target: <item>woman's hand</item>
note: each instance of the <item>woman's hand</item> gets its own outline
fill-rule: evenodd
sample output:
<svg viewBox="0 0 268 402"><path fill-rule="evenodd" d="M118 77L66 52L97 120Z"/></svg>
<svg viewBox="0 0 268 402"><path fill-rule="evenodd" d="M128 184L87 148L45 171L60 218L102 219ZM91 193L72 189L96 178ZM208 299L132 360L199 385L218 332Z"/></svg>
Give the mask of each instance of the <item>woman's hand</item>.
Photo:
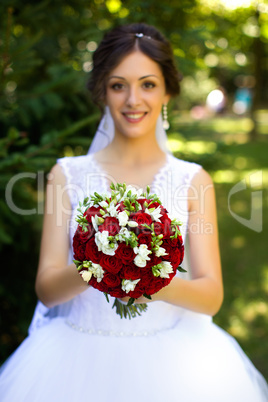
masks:
<svg viewBox="0 0 268 402"><path fill-rule="evenodd" d="M48 307L52 307L56 305L67 301L87 289L88 285L82 279L78 273L74 264L68 265L69 241L69 222L72 210L69 198L66 189L66 180L61 167L56 164L51 171L47 186L46 199L46 206L45 210L39 263L35 287L38 298Z"/></svg>
<svg viewBox="0 0 268 402"><path fill-rule="evenodd" d="M142 297L134 301L136 304L143 303L148 303L152 301L162 301L191 310L213 316L218 312L223 300L223 288L218 241L215 195L212 181L208 173L201 169L195 176L189 188L189 219L188 226L190 253L190 262L192 279L188 280L178 277L174 277L167 287L163 288L149 299ZM128 301L129 297L124 297L122 301Z"/></svg>

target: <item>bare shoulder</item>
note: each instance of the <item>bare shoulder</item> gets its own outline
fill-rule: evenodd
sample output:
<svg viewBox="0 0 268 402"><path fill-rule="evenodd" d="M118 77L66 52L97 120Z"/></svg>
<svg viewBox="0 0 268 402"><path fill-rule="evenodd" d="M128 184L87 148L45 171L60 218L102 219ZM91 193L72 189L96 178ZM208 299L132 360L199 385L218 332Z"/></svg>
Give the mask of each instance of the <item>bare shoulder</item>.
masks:
<svg viewBox="0 0 268 402"><path fill-rule="evenodd" d="M202 168L201 167L193 177L191 184L194 186L208 185L212 185L213 187L213 181L210 175L207 171Z"/></svg>
<svg viewBox="0 0 268 402"><path fill-rule="evenodd" d="M48 182L52 184L55 184L64 186L66 183L66 179L65 175L61 166L57 162L51 169L48 175Z"/></svg>
<svg viewBox="0 0 268 402"><path fill-rule="evenodd" d="M201 167L194 176L189 187L188 196L188 207L190 211L194 210L196 211L200 209L204 210L204 207L209 208L215 203L215 191L213 181L209 173Z"/></svg>
<svg viewBox="0 0 268 402"><path fill-rule="evenodd" d="M64 209L66 211L71 211L71 202L69 196L68 186L65 174L63 169L60 164L56 163L51 169L47 177L47 186L46 193L47 205L51 206L52 205L58 205L56 209L58 213Z"/></svg>

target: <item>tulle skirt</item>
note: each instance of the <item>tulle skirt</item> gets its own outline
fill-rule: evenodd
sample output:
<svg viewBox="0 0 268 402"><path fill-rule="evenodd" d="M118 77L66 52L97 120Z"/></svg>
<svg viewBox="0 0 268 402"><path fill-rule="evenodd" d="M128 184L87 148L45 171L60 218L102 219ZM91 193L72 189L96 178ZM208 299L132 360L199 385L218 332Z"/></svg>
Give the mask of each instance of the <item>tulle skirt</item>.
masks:
<svg viewBox="0 0 268 402"><path fill-rule="evenodd" d="M268 402L268 390L266 382L231 336L210 321L210 317L189 311L174 327L152 334L148 333L125 335L106 333L90 333L71 326L64 318L55 318L29 336L6 362L2 368L0 379L0 401L5 402L124 402L152 402Z"/></svg>

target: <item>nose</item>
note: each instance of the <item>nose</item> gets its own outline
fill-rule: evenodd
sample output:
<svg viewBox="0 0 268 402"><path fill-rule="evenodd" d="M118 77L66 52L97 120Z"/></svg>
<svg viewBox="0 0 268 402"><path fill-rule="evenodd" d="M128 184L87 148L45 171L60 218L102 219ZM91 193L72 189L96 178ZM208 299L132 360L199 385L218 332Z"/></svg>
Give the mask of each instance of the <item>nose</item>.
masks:
<svg viewBox="0 0 268 402"><path fill-rule="evenodd" d="M128 107L135 107L140 104L141 100L139 90L138 88L134 86L130 86L128 91L127 96L126 103Z"/></svg>

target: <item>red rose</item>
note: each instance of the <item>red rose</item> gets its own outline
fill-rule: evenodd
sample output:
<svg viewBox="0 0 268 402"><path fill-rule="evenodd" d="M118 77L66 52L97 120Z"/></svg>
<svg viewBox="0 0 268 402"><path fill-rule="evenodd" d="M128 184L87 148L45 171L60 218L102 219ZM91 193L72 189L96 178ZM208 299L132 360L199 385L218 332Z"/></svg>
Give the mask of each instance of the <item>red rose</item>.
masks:
<svg viewBox="0 0 268 402"><path fill-rule="evenodd" d="M162 247L164 247L169 253L173 251L172 250L183 247L183 243L182 236L178 236L177 238L172 238L174 239L168 238L163 240Z"/></svg>
<svg viewBox="0 0 268 402"><path fill-rule="evenodd" d="M159 291L163 286L163 279L159 277L155 277L151 272L151 275L148 275L144 281L145 282L144 289L144 293L151 295Z"/></svg>
<svg viewBox="0 0 268 402"><path fill-rule="evenodd" d="M147 200L148 205L149 204L148 208L150 209L153 208L157 208L159 205L161 208L161 214L162 212L162 207L163 209L162 205L157 202L154 202L150 203L150 200Z"/></svg>
<svg viewBox="0 0 268 402"><path fill-rule="evenodd" d="M167 254L161 257L165 260L170 260L171 257L170 256L175 248L176 247L172 247L172 245L167 241L169 240L164 240L161 246L162 247L164 248Z"/></svg>
<svg viewBox="0 0 268 402"><path fill-rule="evenodd" d="M171 224L171 220L167 214L168 213L163 212L163 214L161 210L162 216L160 218L161 223L165 224L165 222L169 222L167 223Z"/></svg>
<svg viewBox="0 0 268 402"><path fill-rule="evenodd" d="M152 219L150 215L144 212L136 212L131 214L130 215L129 220L131 220L137 222L140 227L143 224L151 225L152 221Z"/></svg>
<svg viewBox="0 0 268 402"><path fill-rule="evenodd" d="M134 264L132 263L130 264L124 265L120 273L120 275L122 279L126 279L135 280L141 278L142 274L141 269Z"/></svg>
<svg viewBox="0 0 268 402"><path fill-rule="evenodd" d="M106 270L112 274L117 274L121 269L123 265L122 260L113 256L111 256L104 254L103 253L100 261L100 265Z"/></svg>
<svg viewBox="0 0 268 402"><path fill-rule="evenodd" d="M102 280L103 281L97 282L96 277L92 276L89 282L90 285L96 289L102 292L108 293L109 289L108 285Z"/></svg>
<svg viewBox="0 0 268 402"><path fill-rule="evenodd" d="M108 272L106 272L103 277L103 280L106 285L110 288L114 288L120 286L121 282L121 281L118 275L113 274Z"/></svg>
<svg viewBox="0 0 268 402"><path fill-rule="evenodd" d="M174 239L168 238L163 240L163 242L162 247L168 248L169 250L177 248L179 245L180 247L180 241L179 237L175 238L172 238Z"/></svg>
<svg viewBox="0 0 268 402"><path fill-rule="evenodd" d="M84 212L84 215L89 223L91 224L92 220L91 222L91 217L94 217L96 215L101 216L101 214L99 212L101 208L99 205L99 207L95 207L93 206L89 208Z"/></svg>
<svg viewBox="0 0 268 402"><path fill-rule="evenodd" d="M88 224L87 227L87 231L84 231L80 225L79 224L74 235L74 238L77 238L80 243L84 243L88 241L95 233L93 226L90 224Z"/></svg>
<svg viewBox="0 0 268 402"><path fill-rule="evenodd" d="M116 251L115 250L115 254L117 258L122 260L122 263L127 265L128 264L133 261L136 255L134 252L132 247L130 246L128 246L124 243L120 243Z"/></svg>
<svg viewBox="0 0 268 402"><path fill-rule="evenodd" d="M86 260L89 260L93 262L94 263L100 263L101 258L103 254L102 252L98 251L98 248L95 242L95 238L93 236L86 244L85 252Z"/></svg>
<svg viewBox="0 0 268 402"><path fill-rule="evenodd" d="M74 259L82 262L83 261L86 259L85 256L85 250L86 244L84 243L80 243L80 242L77 236L74 236L73 241Z"/></svg>
<svg viewBox="0 0 268 402"><path fill-rule="evenodd" d="M142 209L143 212L145 209L144 203L147 202L149 204L150 201L146 199L137 199L137 202L141 205Z"/></svg>
<svg viewBox="0 0 268 402"><path fill-rule="evenodd" d="M174 233L174 232L171 226L171 224L170 226L167 222L164 227L164 235L163 239L168 239L175 234Z"/></svg>
<svg viewBox="0 0 268 402"><path fill-rule="evenodd" d="M150 261L147 262L148 266L151 267L155 265L157 265L161 263L163 258L164 257L158 257L153 253L154 254L150 254Z"/></svg>
<svg viewBox="0 0 268 402"><path fill-rule="evenodd" d="M104 231L108 231L110 236L114 236L119 233L120 229L119 223L116 217L106 217L104 223L99 226L99 230L100 232Z"/></svg>
<svg viewBox="0 0 268 402"><path fill-rule="evenodd" d="M147 267L149 268L143 268L141 274L142 272L141 281L141 282L145 289L151 283L155 280L155 277L153 276L151 267Z"/></svg>
<svg viewBox="0 0 268 402"><path fill-rule="evenodd" d="M121 298L126 296L126 293L122 290L121 285L111 290L109 290L109 293L112 297Z"/></svg>
<svg viewBox="0 0 268 402"><path fill-rule="evenodd" d="M183 245L183 239L181 235L179 236L178 236L177 240L179 245L181 245L179 246Z"/></svg>
<svg viewBox="0 0 268 402"><path fill-rule="evenodd" d="M163 234L163 239L170 238L171 235L173 234L172 229L170 224L170 220L166 220L164 223L156 222L154 224L154 230L156 235Z"/></svg>
<svg viewBox="0 0 268 402"><path fill-rule="evenodd" d="M174 250L171 254L171 259L170 261L172 265L176 270L180 264L183 260L184 254L184 248L182 245L181 248L178 248Z"/></svg>
<svg viewBox="0 0 268 402"><path fill-rule="evenodd" d="M162 223L158 222L154 222L154 231L156 235L157 236L161 234L164 234L164 225Z"/></svg>
<svg viewBox="0 0 268 402"><path fill-rule="evenodd" d="M139 245L144 244L146 244L149 249L151 249L151 243L152 239L151 232L147 230L148 231L143 231L139 234L138 235L138 241Z"/></svg>
<svg viewBox="0 0 268 402"><path fill-rule="evenodd" d="M164 213L164 216L163 214L161 218L160 216L160 220L161 222L164 226L165 227L170 228L171 226L171 220L166 213L165 215Z"/></svg>
<svg viewBox="0 0 268 402"><path fill-rule="evenodd" d="M136 285L134 290L129 292L128 292L127 296L131 297L136 299L137 298L141 297L145 292L144 293L144 288L140 280Z"/></svg>

